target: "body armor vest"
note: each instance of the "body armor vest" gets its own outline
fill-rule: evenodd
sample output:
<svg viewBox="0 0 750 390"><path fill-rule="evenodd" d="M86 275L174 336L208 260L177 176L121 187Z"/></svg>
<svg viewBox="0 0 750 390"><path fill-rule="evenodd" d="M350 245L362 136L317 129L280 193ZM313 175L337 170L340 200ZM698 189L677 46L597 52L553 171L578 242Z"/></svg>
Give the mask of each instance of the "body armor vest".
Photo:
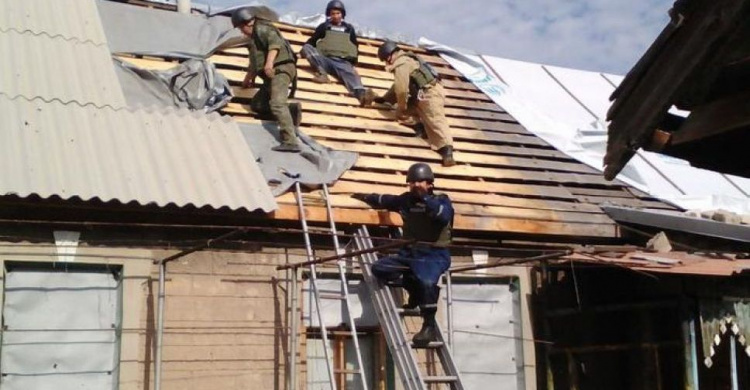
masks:
<svg viewBox="0 0 750 390"><path fill-rule="evenodd" d="M356 61L358 54L357 46L351 42L350 34L345 31L345 26L329 26L326 31L325 36L317 42L316 47L322 55L330 57L337 57L353 61Z"/></svg>
<svg viewBox="0 0 750 390"><path fill-rule="evenodd" d="M414 88L418 91L429 85L438 79L438 75L436 71L428 64L416 55L412 53L405 54L419 63L419 67L410 73L410 84L413 84L412 88Z"/></svg>
<svg viewBox="0 0 750 390"><path fill-rule="evenodd" d="M444 247L450 244L452 239L451 233L452 225L452 221L448 224L441 227L429 216L424 203L418 202L414 202L409 205L409 208L402 213L403 225L403 234L405 238L415 239L419 241L434 243L436 247ZM443 195L432 195L435 196L445 196Z"/></svg>
<svg viewBox="0 0 750 390"><path fill-rule="evenodd" d="M265 60L268 54L268 46L266 43L262 42L257 33L257 29L271 29L275 30L275 27L269 24L256 22L255 26L256 30L253 34L252 38L256 51L251 57L251 64L254 68L255 72L263 77L263 69L265 64ZM274 67L290 63L296 63L297 59L296 55L288 42L282 38L284 43L277 56L274 62ZM281 33L276 32L281 36Z"/></svg>

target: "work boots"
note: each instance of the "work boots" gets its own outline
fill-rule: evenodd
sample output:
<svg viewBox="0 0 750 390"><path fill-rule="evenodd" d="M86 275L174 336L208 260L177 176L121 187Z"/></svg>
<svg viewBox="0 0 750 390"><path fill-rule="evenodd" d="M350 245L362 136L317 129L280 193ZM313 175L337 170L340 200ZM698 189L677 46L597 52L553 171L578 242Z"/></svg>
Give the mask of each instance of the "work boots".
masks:
<svg viewBox="0 0 750 390"><path fill-rule="evenodd" d="M419 122L416 123L416 124L411 127L414 131L416 136L423 139L428 139L428 137L423 123Z"/></svg>
<svg viewBox="0 0 750 390"><path fill-rule="evenodd" d="M456 165L456 162L453 157L453 148L450 144L438 149L438 153L442 156L442 166L446 167L450 167Z"/></svg>
<svg viewBox="0 0 750 390"><path fill-rule="evenodd" d="M330 78L327 74L323 73L315 73L312 79L313 82L323 84L327 84L331 82Z"/></svg>
<svg viewBox="0 0 750 390"><path fill-rule="evenodd" d="M422 312L423 320L423 324L421 330L411 339L415 346L422 347L427 346L430 342L437 341L439 337L437 325L435 321L435 311L428 312Z"/></svg>
<svg viewBox="0 0 750 390"><path fill-rule="evenodd" d="M371 106L376 97L376 93L370 88L365 89L354 89L354 96L359 102L361 107Z"/></svg>
<svg viewBox="0 0 750 390"><path fill-rule="evenodd" d="M297 102L292 102L288 104L288 105L291 117L292 117L293 124L295 127L299 127L302 117L302 110L301 103Z"/></svg>
<svg viewBox="0 0 750 390"><path fill-rule="evenodd" d="M271 150L278 152L282 152L297 153L301 152L299 145L290 143L282 143L279 145L271 148Z"/></svg>

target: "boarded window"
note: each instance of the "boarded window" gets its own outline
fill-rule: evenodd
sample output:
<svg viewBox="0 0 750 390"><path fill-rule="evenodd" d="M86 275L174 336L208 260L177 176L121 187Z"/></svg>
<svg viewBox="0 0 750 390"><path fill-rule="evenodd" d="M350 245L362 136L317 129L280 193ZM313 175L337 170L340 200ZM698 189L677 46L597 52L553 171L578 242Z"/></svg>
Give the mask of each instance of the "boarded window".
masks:
<svg viewBox="0 0 750 390"><path fill-rule="evenodd" d="M120 328L121 288L119 269L66 263L24 264L6 263L4 290L3 317L3 334L0 352L0 387L5 390L52 389L101 390L118 388L119 337Z"/></svg>

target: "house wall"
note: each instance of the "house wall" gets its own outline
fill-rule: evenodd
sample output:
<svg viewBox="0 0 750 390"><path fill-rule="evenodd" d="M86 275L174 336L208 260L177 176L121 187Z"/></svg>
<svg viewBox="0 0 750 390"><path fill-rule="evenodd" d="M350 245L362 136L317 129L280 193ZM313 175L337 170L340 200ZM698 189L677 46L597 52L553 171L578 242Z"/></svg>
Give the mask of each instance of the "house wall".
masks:
<svg viewBox="0 0 750 390"><path fill-rule="evenodd" d="M163 342L162 390L219 388L225 390L254 388L286 389L285 371L289 348L285 328L288 318L285 271L276 271L276 265L305 260L304 251L299 249L264 248L254 252L216 250L196 252L168 263L166 278L165 328ZM79 263L122 265L123 282L122 293L122 329L120 359L120 390L148 390L154 387L154 373L156 322L156 310L158 299L158 268L153 261L175 254L177 250L158 250L142 248L108 247L89 247L82 245L77 248L72 261ZM521 307L525 389L535 390L535 360L527 299L530 289L527 269L522 266L472 273L467 276L513 276L518 278L521 289ZM55 244L0 243L0 265L10 262L60 262ZM304 337L302 331L298 348L298 388L303 390L306 379ZM466 260L455 258L456 264Z"/></svg>

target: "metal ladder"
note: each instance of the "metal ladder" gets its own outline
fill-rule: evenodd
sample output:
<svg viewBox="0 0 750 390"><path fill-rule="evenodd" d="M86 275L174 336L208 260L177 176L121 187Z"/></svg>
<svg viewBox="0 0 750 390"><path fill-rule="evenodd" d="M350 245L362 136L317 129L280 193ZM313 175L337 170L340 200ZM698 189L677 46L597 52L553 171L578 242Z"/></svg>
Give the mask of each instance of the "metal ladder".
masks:
<svg viewBox="0 0 750 390"><path fill-rule="evenodd" d="M354 372L359 376L362 390L368 390L367 381L355 322L350 309L350 296L345 267L345 261L342 257L337 262L338 273L341 284L341 294L326 294L319 291L315 264L311 265L310 280L311 290L313 294L324 347L324 352L329 375L329 382L332 390L337 390L335 378L333 360L329 355L328 346L328 335L321 308L321 299L330 299L341 301L343 305L343 310L346 314L346 320L352 337L358 369ZM299 183L295 183L296 196L299 209L300 219L303 229L308 260L312 260L313 256L307 223L304 211L304 204ZM341 255L345 252L340 246L338 239L336 227L329 199L328 185L323 184L324 199L326 206L331 233L336 254Z"/></svg>
<svg viewBox="0 0 750 390"><path fill-rule="evenodd" d="M396 305L389 286L384 285L372 274L371 267L377 259L376 253L370 252L357 257L374 306L394 362L406 390L426 390L431 385L443 384L449 386L451 390L463 390L460 374L439 328L438 340L430 343L425 347L416 347L407 338L405 326L401 318L409 314ZM443 375L426 376L420 371L415 352L415 348L424 348L437 354L442 367ZM354 241L357 250L364 250L374 248L366 226L361 226L355 234Z"/></svg>

